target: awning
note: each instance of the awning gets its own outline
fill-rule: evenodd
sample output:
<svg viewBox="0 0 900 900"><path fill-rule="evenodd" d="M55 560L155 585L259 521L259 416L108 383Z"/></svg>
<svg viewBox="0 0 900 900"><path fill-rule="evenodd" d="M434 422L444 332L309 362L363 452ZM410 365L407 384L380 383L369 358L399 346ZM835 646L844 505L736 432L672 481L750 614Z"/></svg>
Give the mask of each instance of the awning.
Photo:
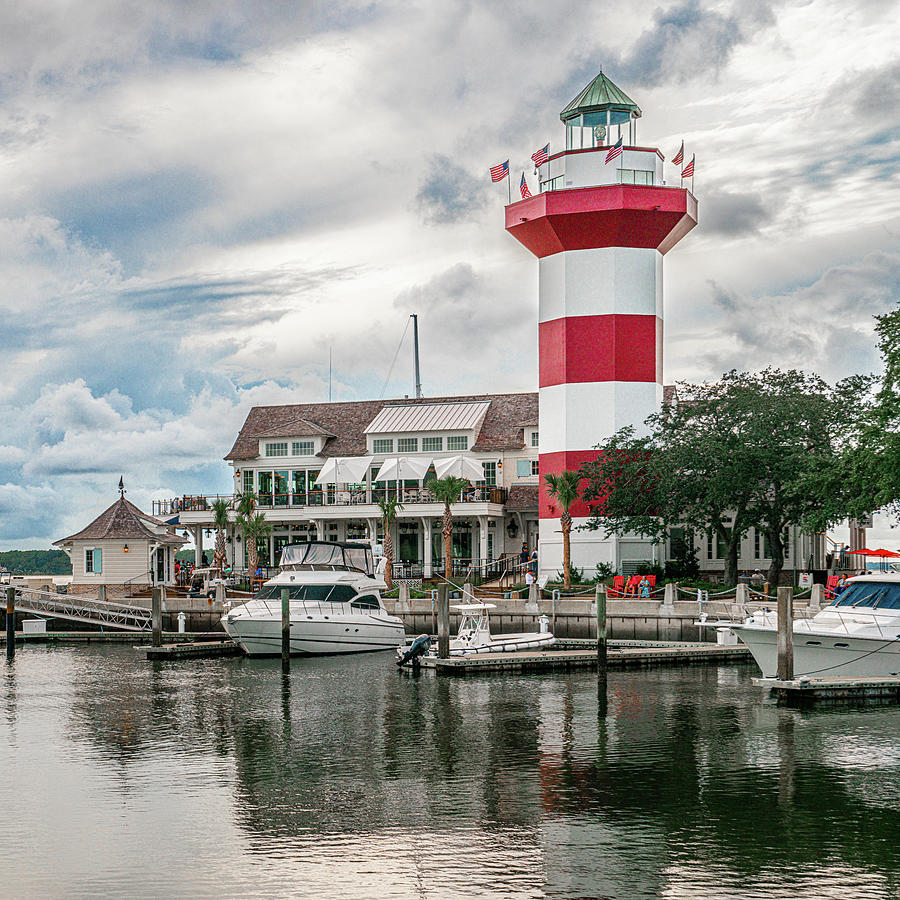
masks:
<svg viewBox="0 0 900 900"><path fill-rule="evenodd" d="M316 485L332 484L361 483L365 481L366 474L373 460L372 455L362 457L331 457L324 464L315 482Z"/></svg>
<svg viewBox="0 0 900 900"><path fill-rule="evenodd" d="M377 482L392 481L406 479L423 479L433 460L429 457L420 457L390 457L385 459L379 471L373 481Z"/></svg>
<svg viewBox="0 0 900 900"><path fill-rule="evenodd" d="M440 478L451 476L467 479L471 481L481 481L485 480L484 468L480 462L467 456L457 455L434 461L436 476Z"/></svg>

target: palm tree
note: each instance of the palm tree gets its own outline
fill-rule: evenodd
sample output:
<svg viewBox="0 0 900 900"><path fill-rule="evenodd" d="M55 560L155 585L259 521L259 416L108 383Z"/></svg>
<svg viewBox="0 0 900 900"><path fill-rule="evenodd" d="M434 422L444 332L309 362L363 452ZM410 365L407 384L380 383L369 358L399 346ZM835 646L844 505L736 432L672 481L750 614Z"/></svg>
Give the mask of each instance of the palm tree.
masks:
<svg viewBox="0 0 900 900"><path fill-rule="evenodd" d="M580 476L576 471L565 470L558 473L549 473L544 475L544 480L547 486L549 496L557 502L562 510L560 518L563 546L563 567L564 589L571 590L570 541L570 535L572 524L572 518L569 512L570 508L580 495Z"/></svg>
<svg viewBox="0 0 900 900"><path fill-rule="evenodd" d="M235 507L237 514L237 519L239 520L248 518L253 512L256 506L257 497L252 491L244 491L235 495Z"/></svg>
<svg viewBox="0 0 900 900"><path fill-rule="evenodd" d="M266 519L264 513L254 513L238 521L243 533L248 562L248 567L251 580L258 564L258 542L269 537L273 527Z"/></svg>
<svg viewBox="0 0 900 900"><path fill-rule="evenodd" d="M457 502L462 491L469 486L469 480L454 476L447 476L430 482L429 488L434 495L436 500L444 503L443 525L445 578L449 580L452 573L452 536L453 522L450 503Z"/></svg>
<svg viewBox="0 0 900 900"><path fill-rule="evenodd" d="M211 508L213 515L213 525L216 529L216 539L213 564L215 568L221 570L224 564L226 552L225 541L225 530L228 526L230 505L227 500L219 498L212 503Z"/></svg>
<svg viewBox="0 0 900 900"><path fill-rule="evenodd" d="M383 549L386 562L385 569L385 582L388 590L392 588L393 544L391 534L391 529L397 518L398 512L402 509L402 505L394 498L386 497L377 500L381 511L383 531Z"/></svg>

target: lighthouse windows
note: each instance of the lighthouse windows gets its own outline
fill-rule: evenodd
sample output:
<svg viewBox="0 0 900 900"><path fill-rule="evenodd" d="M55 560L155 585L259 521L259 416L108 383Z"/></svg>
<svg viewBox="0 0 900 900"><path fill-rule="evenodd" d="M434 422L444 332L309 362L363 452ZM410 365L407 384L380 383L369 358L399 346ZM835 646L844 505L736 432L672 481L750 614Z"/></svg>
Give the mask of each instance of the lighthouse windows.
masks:
<svg viewBox="0 0 900 900"><path fill-rule="evenodd" d="M620 169L619 176L620 183L626 184L647 185L653 186L654 182L654 172L649 170Z"/></svg>

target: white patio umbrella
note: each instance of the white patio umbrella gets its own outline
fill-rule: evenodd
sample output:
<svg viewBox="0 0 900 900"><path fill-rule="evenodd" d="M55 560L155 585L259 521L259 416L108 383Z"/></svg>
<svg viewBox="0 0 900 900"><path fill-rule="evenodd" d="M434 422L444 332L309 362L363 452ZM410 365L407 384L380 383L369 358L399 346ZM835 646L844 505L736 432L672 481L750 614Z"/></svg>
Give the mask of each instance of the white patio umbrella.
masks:
<svg viewBox="0 0 900 900"><path fill-rule="evenodd" d="M423 479L432 461L430 457L390 457L385 459L377 474L373 480L376 482L397 481L404 479Z"/></svg>
<svg viewBox="0 0 900 900"><path fill-rule="evenodd" d="M438 478L453 476L467 479L473 482L483 481L485 477L483 466L480 462L467 456L457 455L441 459L434 460L435 472Z"/></svg>
<svg viewBox="0 0 900 900"><path fill-rule="evenodd" d="M365 476L373 460L372 455L362 457L331 457L324 464L315 482L318 485L332 484L359 483L365 481Z"/></svg>

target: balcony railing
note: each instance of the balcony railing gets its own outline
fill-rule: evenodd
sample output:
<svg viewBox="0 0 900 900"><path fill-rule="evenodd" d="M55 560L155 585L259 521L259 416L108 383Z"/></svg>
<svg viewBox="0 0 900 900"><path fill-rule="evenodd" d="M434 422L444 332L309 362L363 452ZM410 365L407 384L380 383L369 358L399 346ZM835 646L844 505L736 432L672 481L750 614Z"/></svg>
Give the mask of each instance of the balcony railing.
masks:
<svg viewBox="0 0 900 900"><path fill-rule="evenodd" d="M329 488L293 493L259 493L256 504L260 510L275 509L297 509L309 507L349 507L375 504L386 497L396 498L404 506L436 503L434 496L427 488L404 488L398 489L374 488L370 489L362 488L333 489ZM156 500L152 504L152 515L157 516L170 516L182 512L201 512L210 510L212 503L220 499L226 500L231 508L236 508L237 501L235 495L208 495ZM479 503L505 504L508 496L507 488L491 486L465 488L455 502L464 504Z"/></svg>

